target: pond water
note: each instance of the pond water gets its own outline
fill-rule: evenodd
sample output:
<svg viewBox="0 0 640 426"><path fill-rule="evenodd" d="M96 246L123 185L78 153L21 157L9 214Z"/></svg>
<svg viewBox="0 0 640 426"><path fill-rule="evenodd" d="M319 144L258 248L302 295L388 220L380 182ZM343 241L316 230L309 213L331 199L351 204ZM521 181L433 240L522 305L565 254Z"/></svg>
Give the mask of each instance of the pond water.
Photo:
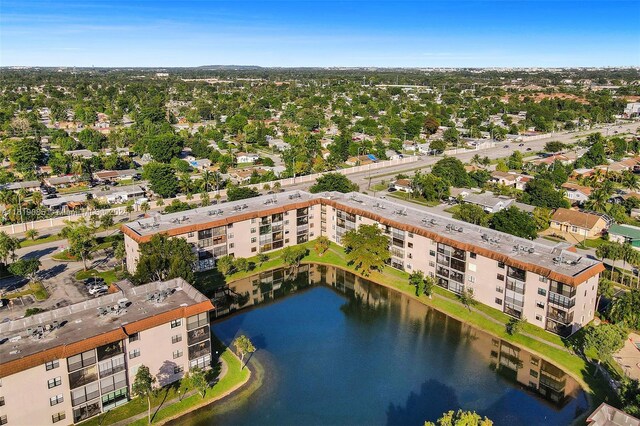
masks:
<svg viewBox="0 0 640 426"><path fill-rule="evenodd" d="M232 396L180 419L179 424L206 425L423 425L425 420L435 421L443 412L453 409L473 410L492 419L495 425L567 425L587 408L587 399L575 381L555 366L521 349L440 313L394 291L359 278L348 272L335 268L311 265L294 272L280 269L235 282L229 286L242 297L239 303L245 307L256 305L215 321L212 330L227 346L240 334L248 335L258 349L250 363L257 361L264 372L260 387L249 395Z"/></svg>

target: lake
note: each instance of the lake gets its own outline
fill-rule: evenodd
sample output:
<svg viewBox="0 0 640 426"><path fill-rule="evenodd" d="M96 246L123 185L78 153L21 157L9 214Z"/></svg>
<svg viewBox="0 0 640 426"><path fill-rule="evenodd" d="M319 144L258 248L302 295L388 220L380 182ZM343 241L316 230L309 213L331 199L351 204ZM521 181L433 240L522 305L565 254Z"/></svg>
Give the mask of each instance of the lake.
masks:
<svg viewBox="0 0 640 426"><path fill-rule="evenodd" d="M473 410L492 419L495 425L566 425L588 408L587 400L576 381L553 365L511 344L458 321L394 291L362 279L346 271L326 266L306 265L295 271L280 269L264 273L232 283L230 287L236 296L230 308L245 308L213 322L212 331L227 346L240 334L246 334L258 349L250 363L259 362L261 374L260 387L249 395L232 396L179 419L179 424L200 425L423 425L425 420L435 421L443 412L453 409ZM216 305L226 312L221 298Z"/></svg>

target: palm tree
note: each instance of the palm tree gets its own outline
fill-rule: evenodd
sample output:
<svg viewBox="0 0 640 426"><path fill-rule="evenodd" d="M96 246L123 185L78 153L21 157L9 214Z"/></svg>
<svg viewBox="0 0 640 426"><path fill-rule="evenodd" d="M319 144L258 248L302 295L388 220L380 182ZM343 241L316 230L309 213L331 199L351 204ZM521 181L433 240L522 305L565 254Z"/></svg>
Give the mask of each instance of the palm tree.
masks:
<svg viewBox="0 0 640 426"><path fill-rule="evenodd" d="M634 173L628 171L624 171L622 175L622 184L631 191L634 191L640 188L640 181Z"/></svg>
<svg viewBox="0 0 640 426"><path fill-rule="evenodd" d="M30 229L25 232L25 237L30 239L34 241L39 234L37 230L33 229Z"/></svg>
<svg viewBox="0 0 640 426"><path fill-rule="evenodd" d="M209 192L210 190L210 183L213 177L211 172L209 170L205 170L202 174L203 187L205 192Z"/></svg>
<svg viewBox="0 0 640 426"><path fill-rule="evenodd" d="M144 201L146 202L141 203L140 208L141 212L142 210L145 215L150 209L150 206L148 202Z"/></svg>
<svg viewBox="0 0 640 426"><path fill-rule="evenodd" d="M40 206L43 200L43 196L41 192L37 191L32 194L32 201L36 206Z"/></svg>
<svg viewBox="0 0 640 426"><path fill-rule="evenodd" d="M599 188L591 193L590 197L585 203L585 207L590 210L603 213L606 212L609 196L603 188Z"/></svg>

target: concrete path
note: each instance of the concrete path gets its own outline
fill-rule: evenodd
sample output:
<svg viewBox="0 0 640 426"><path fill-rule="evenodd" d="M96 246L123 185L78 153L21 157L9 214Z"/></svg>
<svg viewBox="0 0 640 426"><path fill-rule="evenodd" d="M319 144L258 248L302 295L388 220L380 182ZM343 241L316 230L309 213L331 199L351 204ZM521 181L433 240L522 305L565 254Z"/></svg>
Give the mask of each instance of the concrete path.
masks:
<svg viewBox="0 0 640 426"><path fill-rule="evenodd" d="M640 350L635 345L636 343L640 344L640 335L636 333L630 333L629 338L626 340L625 345L621 350L614 355L614 359L618 362L627 376L633 379L640 380Z"/></svg>

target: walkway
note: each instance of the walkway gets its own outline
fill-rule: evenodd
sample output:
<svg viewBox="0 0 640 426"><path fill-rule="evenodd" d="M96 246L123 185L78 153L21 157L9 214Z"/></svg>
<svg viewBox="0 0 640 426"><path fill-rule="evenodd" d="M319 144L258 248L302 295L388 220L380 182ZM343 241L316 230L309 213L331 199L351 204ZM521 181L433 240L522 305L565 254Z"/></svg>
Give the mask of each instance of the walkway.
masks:
<svg viewBox="0 0 640 426"><path fill-rule="evenodd" d="M179 402L199 392L198 390L191 390L180 397L165 401L161 404L156 407L152 407L152 422L155 415L163 408ZM121 421L112 424L112 426L126 426L141 419L146 419L149 414L145 411ZM221 364L219 376L214 381L210 382L210 386L212 386L219 381L226 375L228 370L228 366L226 362L222 357L219 360Z"/></svg>
<svg viewBox="0 0 640 426"><path fill-rule="evenodd" d="M635 344L640 344L640 336L636 333L630 333L629 338L626 340L625 345L621 350L614 355L614 359L618 362L627 376L633 379L640 380L640 348L635 347Z"/></svg>

